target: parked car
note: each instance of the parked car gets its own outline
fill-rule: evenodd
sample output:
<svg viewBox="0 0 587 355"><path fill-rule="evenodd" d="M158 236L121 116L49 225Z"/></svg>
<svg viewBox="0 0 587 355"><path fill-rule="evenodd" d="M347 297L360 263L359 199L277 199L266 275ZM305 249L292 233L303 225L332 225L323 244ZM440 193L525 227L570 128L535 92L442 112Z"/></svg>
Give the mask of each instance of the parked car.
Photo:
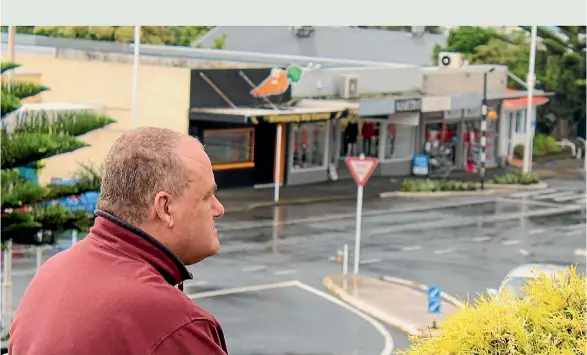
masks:
<svg viewBox="0 0 587 355"><path fill-rule="evenodd" d="M511 270L504 279L498 289L491 288L486 291L493 296L500 296L507 288L514 295L519 298L524 298L526 295L522 288L526 285L529 280L537 279L542 274L558 277L558 273L566 270L566 266L553 264L526 264L517 267Z"/></svg>

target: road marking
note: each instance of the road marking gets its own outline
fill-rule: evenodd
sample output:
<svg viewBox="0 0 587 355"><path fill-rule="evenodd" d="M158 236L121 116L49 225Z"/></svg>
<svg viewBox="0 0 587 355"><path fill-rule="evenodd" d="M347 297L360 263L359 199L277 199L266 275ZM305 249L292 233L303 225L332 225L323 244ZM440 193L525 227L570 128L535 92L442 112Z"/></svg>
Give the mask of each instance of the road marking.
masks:
<svg viewBox="0 0 587 355"><path fill-rule="evenodd" d="M586 256L587 254L586 255L586 250L584 249L575 249L574 254L577 256Z"/></svg>
<svg viewBox="0 0 587 355"><path fill-rule="evenodd" d="M529 231L529 234L532 235L540 234L545 232L545 230L543 229L533 229Z"/></svg>
<svg viewBox="0 0 587 355"><path fill-rule="evenodd" d="M206 298L226 295L239 293L252 292L290 287L297 287L313 294L333 303L358 316L375 328L384 338L384 346L380 354L381 355L392 355L394 347L394 343L390 334L382 324L372 317L354 308L342 301L326 293L301 282L296 280L288 281L269 284L250 286L198 293L188 295L189 298L196 300Z"/></svg>
<svg viewBox="0 0 587 355"><path fill-rule="evenodd" d="M475 242L480 242L487 241L491 240L491 237L489 236L482 236L478 237L475 237L471 239Z"/></svg>
<svg viewBox="0 0 587 355"><path fill-rule="evenodd" d="M568 236L579 235L583 234L583 232L579 230L572 230L570 231L565 233L565 236Z"/></svg>
<svg viewBox="0 0 587 355"><path fill-rule="evenodd" d="M241 287L237 288L232 288L214 291L209 291L191 294L188 294L188 297L192 299L199 299L220 296L238 293L243 293L274 289L287 287L291 287L297 285L292 281L288 281L284 282L281 282L269 284L250 286Z"/></svg>
<svg viewBox="0 0 587 355"><path fill-rule="evenodd" d="M504 245L516 245L522 243L520 240L506 240L501 243Z"/></svg>
<svg viewBox="0 0 587 355"><path fill-rule="evenodd" d="M520 254L527 256L531 254L528 250L522 249L519 250Z"/></svg>
<svg viewBox="0 0 587 355"><path fill-rule="evenodd" d="M575 225L570 225L562 227L561 228L562 230L566 230L568 231L580 229L581 230L585 230L586 226L585 224L573 224Z"/></svg>
<svg viewBox="0 0 587 355"><path fill-rule="evenodd" d="M253 266L249 266L242 269L242 271L247 272L251 272L263 270L267 268L267 266L265 265L251 265Z"/></svg>
<svg viewBox="0 0 587 355"><path fill-rule="evenodd" d="M361 264L368 264L377 263L381 261L381 259L374 258L372 259L368 259L362 260L358 263Z"/></svg>
<svg viewBox="0 0 587 355"><path fill-rule="evenodd" d="M294 281L298 287L323 298L342 307L351 312L357 315L374 327L384 338L384 347L379 355L392 355L394 347L394 343L392 338L390 334L381 323L376 320L376 319L338 299L331 295L319 290L312 287L299 281Z"/></svg>
<svg viewBox="0 0 587 355"><path fill-rule="evenodd" d="M578 193L580 194L575 194L568 196L564 196L553 198L554 201L559 202L564 202L581 199L581 198L585 198L585 194L583 193Z"/></svg>
<svg viewBox="0 0 587 355"><path fill-rule="evenodd" d="M575 204L579 205L584 206L587 204L587 199L585 198L580 199L582 200L575 201Z"/></svg>
<svg viewBox="0 0 587 355"><path fill-rule="evenodd" d="M436 250L435 249L434 254L444 254L449 253L455 250L453 249L455 248L448 248L446 249Z"/></svg>
<svg viewBox="0 0 587 355"><path fill-rule="evenodd" d="M183 283L185 287L186 286L203 286L208 284L208 282L203 280L187 280Z"/></svg>
<svg viewBox="0 0 587 355"><path fill-rule="evenodd" d="M509 196L516 197L529 197L539 195L552 193L558 191L558 190L552 188L548 188L546 189L540 189L533 191L525 191L512 194Z"/></svg>
<svg viewBox="0 0 587 355"><path fill-rule="evenodd" d="M413 246L402 247L401 250L403 251L412 251L421 250L422 248L422 246L420 245L415 245Z"/></svg>
<svg viewBox="0 0 587 355"><path fill-rule="evenodd" d="M285 275L295 273L297 273L297 270L291 269L287 269L289 270L279 270L274 272L275 275Z"/></svg>
<svg viewBox="0 0 587 355"><path fill-rule="evenodd" d="M576 193L576 191L558 191L560 192L556 192L547 194L543 194L536 196L533 197L533 199L540 200L553 199L557 197L568 196Z"/></svg>

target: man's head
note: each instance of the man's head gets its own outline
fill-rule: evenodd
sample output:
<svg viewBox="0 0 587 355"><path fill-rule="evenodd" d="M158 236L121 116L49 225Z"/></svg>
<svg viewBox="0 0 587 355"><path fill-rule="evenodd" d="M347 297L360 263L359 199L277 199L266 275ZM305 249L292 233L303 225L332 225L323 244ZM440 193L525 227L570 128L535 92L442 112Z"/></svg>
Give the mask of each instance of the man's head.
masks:
<svg viewBox="0 0 587 355"><path fill-rule="evenodd" d="M195 138L163 128L143 127L122 134L113 145L106 159L101 188L101 193L97 207L116 216L148 233L168 247L187 265L196 263L209 256L216 254L220 248L214 218L224 215L224 208L214 195L216 188L210 159L205 152L201 143Z"/></svg>

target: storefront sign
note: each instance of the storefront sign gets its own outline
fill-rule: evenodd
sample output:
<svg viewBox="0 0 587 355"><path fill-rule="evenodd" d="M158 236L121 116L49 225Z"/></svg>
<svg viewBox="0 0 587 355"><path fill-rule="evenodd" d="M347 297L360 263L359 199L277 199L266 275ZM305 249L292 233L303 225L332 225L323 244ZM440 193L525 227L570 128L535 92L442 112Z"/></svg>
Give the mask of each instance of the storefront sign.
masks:
<svg viewBox="0 0 587 355"><path fill-rule="evenodd" d="M427 154L419 154L414 156L413 161L412 174L416 176L424 176L428 175L429 157Z"/></svg>
<svg viewBox="0 0 587 355"><path fill-rule="evenodd" d="M320 121L324 121L332 119L340 119L343 115L343 110L338 112L325 112L307 113L293 114L271 115L256 117L257 121L261 122L272 123L286 123L305 122Z"/></svg>
<svg viewBox="0 0 587 355"><path fill-rule="evenodd" d="M444 113L444 119L461 119L463 114L463 110L459 109L452 109L454 110L446 111Z"/></svg>
<svg viewBox="0 0 587 355"><path fill-rule="evenodd" d="M419 98L415 99L395 100L395 111L396 113L405 112L413 112L420 111L421 109L421 100L422 99Z"/></svg>

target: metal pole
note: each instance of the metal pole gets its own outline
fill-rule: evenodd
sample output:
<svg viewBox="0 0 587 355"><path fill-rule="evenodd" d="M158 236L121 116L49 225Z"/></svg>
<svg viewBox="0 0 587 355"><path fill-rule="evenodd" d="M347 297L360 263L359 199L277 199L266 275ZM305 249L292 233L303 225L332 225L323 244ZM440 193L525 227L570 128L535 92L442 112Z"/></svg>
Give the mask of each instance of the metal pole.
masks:
<svg viewBox="0 0 587 355"><path fill-rule="evenodd" d="M38 272L43 262L43 246L39 246L41 245L35 247L36 255L36 272Z"/></svg>
<svg viewBox="0 0 587 355"><path fill-rule="evenodd" d="M536 48L537 26L531 26L531 43L529 63L529 68L527 78L527 105L525 137L525 141L523 165L523 172L527 173L531 171L532 149L533 133L533 95L535 79L535 64Z"/></svg>
<svg viewBox="0 0 587 355"><path fill-rule="evenodd" d="M9 26L8 29L8 61L14 63L15 61L15 47L16 27L14 26ZM8 74L8 81L7 85L9 90L11 89L11 83L13 79L13 74L14 70L10 70L7 74Z"/></svg>
<svg viewBox="0 0 587 355"><path fill-rule="evenodd" d="M480 145L481 145L480 164L480 186L481 190L484 190L484 185L486 165L486 141L487 119L488 110L487 103L487 78L488 72L484 72L483 87L482 112L481 130Z"/></svg>
<svg viewBox="0 0 587 355"><path fill-rule="evenodd" d="M74 244L77 243L77 230L74 229L72 232L71 239L71 246L73 247Z"/></svg>
<svg viewBox="0 0 587 355"><path fill-rule="evenodd" d="M276 204L279 200L281 169L280 162L281 164L281 156L282 134L282 125L279 123L277 123L276 128L276 139L275 156L274 187L274 201Z"/></svg>
<svg viewBox="0 0 587 355"><path fill-rule="evenodd" d="M348 244L346 244L343 246L342 265L342 272L345 277L348 275Z"/></svg>
<svg viewBox="0 0 587 355"><path fill-rule="evenodd" d="M360 252L361 236L362 211L363 193L363 186L359 185L357 191L357 201L356 224L355 238L354 261L354 275L357 276L359 271Z"/></svg>
<svg viewBox="0 0 587 355"><path fill-rule="evenodd" d="M12 309L12 273L11 269L12 265L12 261L13 245L12 240L5 241L4 260L4 271L2 287L3 288L2 297L2 322L3 330L7 330L10 325Z"/></svg>
<svg viewBox="0 0 587 355"><path fill-rule="evenodd" d="M140 57L140 49L141 31L140 26L134 26L134 47L133 66L132 89L132 97L131 118L131 122L132 128L137 128L137 116L138 94L138 80Z"/></svg>

